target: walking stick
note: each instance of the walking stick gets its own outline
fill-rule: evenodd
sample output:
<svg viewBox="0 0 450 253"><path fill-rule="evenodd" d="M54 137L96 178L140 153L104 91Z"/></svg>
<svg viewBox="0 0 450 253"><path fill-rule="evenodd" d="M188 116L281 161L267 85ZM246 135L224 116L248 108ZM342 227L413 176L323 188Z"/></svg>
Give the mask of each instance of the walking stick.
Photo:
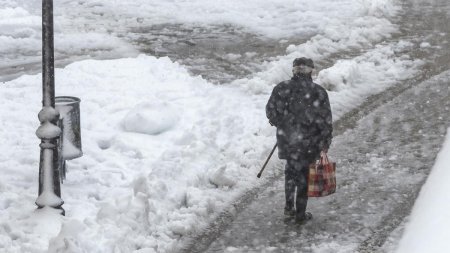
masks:
<svg viewBox="0 0 450 253"><path fill-rule="evenodd" d="M266 166L274 152L277 146L277 144L275 144L273 148L268 157L259 173L257 174L257 178L260 178L262 173L264 170Z"/></svg>

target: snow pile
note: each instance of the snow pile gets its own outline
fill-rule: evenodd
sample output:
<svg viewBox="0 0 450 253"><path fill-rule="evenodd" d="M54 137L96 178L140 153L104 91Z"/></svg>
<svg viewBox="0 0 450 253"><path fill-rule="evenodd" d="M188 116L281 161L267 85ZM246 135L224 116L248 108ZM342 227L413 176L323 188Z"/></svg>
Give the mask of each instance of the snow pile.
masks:
<svg viewBox="0 0 450 253"><path fill-rule="evenodd" d="M417 253L421 252L438 253L443 253L448 252L448 242L450 238L448 231L450 224L450 194L450 186L447 181L450 177L450 129L448 129L446 138L443 147L437 157L435 164L414 205L409 223L406 226L405 231L397 249L397 253Z"/></svg>
<svg viewBox="0 0 450 253"><path fill-rule="evenodd" d="M375 1L369 5L364 1L357 3L365 3L360 6L360 11L355 13L351 16L335 20L333 19L323 27L323 30L319 30L317 34L304 43L299 45L289 45L286 50L286 55L277 57L264 63L263 71L254 74L250 77L234 81L234 85L244 85L253 93L261 93L266 91L267 87L286 79L291 76L290 69L292 65L292 59L299 57L306 57L316 60L316 65L320 66L320 61L326 60L330 56L334 54L352 50L364 50L383 40L390 38L392 34L397 31L397 27L390 22L387 18L395 15L397 8L389 4L391 1ZM372 17L368 7L374 8L378 7L386 11L378 11Z"/></svg>
<svg viewBox="0 0 450 253"><path fill-rule="evenodd" d="M330 67L319 72L316 78L315 82L326 88L329 92L330 99L335 103L332 106L334 119L338 118L355 106L360 104L371 94L378 93L400 81L406 80L415 74L419 67L423 65L424 61L416 59L412 59L407 53L413 49L413 43L406 41L399 41L390 43L378 44L372 49L360 55L350 59L340 60ZM267 70L257 73L252 78L245 78L237 80L232 83L235 86L243 87L248 92L252 94L266 94L271 92L273 86L277 83L290 78L292 75L289 71L292 65L292 58L303 56L298 52L304 52L304 55L312 55L316 57L319 61L332 52L330 51L315 55L315 51L307 51L308 46L313 39L307 43L300 45L301 50L287 55L279 57L279 60L268 63L270 66ZM337 49L336 51L345 50L344 48Z"/></svg>
<svg viewBox="0 0 450 253"><path fill-rule="evenodd" d="M2 171L9 176L0 178L0 183L6 193L0 196L0 206L1 226L9 229L1 235L0 246L7 248L9 252L20 252L29 250L26 245L33 240L42 240L39 247L29 252L43 252L47 247L44 242L51 239L50 250L72 249L76 252L103 252L143 250L163 252L175 247L177 239L201 227L226 204L255 182L257 170L274 141L272 130L266 123L263 105L267 97L257 98L258 104L244 92L231 88L215 86L198 77L189 76L187 70L165 58L141 56L135 59L125 59L110 61L85 61L72 64L56 72L57 95L69 95L81 98L81 117L84 157L68 162L68 176L62 188L67 218L63 218L61 231L45 236L36 233L37 226L23 220L29 218L23 214L33 213L36 196L38 160L39 155L38 140L34 134L39 123L36 118L36 112L40 107L40 76L25 76L5 84L1 91L1 105L6 117L16 119L2 122L1 137L5 146L12 147L1 154ZM25 235L19 231L31 231Z"/></svg>
<svg viewBox="0 0 450 253"><path fill-rule="evenodd" d="M167 102L163 101L159 101L154 98L155 100L148 102L144 102L135 106L126 116L123 121L123 125L126 131L146 134L153 135L159 134L164 132L168 130L174 126L177 122L179 118L177 114L176 109Z"/></svg>

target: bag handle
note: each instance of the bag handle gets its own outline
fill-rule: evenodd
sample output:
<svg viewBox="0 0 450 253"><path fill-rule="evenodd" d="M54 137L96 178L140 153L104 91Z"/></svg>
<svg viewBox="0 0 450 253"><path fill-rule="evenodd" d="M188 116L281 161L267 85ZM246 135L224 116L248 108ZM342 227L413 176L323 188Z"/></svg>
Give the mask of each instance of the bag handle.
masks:
<svg viewBox="0 0 450 253"><path fill-rule="evenodd" d="M329 160L326 152L322 151L321 150L320 159L320 164L324 165L325 164L329 164Z"/></svg>

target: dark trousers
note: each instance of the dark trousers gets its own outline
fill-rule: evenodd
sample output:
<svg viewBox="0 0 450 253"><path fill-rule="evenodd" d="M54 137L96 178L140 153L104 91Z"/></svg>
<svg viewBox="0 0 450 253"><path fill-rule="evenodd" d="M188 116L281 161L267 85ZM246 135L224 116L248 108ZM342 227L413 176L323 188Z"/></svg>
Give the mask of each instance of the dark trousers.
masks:
<svg viewBox="0 0 450 253"><path fill-rule="evenodd" d="M309 174L309 161L291 160L287 160L285 168L285 184L286 210L294 210L294 199L295 201L295 206L296 214L301 216L305 213L308 199L307 192L307 181Z"/></svg>

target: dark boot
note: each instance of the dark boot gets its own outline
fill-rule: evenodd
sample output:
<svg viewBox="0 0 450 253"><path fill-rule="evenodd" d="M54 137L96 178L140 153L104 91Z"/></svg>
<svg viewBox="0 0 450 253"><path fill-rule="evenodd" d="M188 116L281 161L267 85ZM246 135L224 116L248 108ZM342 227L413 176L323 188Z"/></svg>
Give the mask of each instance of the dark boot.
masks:
<svg viewBox="0 0 450 253"><path fill-rule="evenodd" d="M312 219L313 217L311 213L310 212L306 212L302 215L297 215L295 218L295 222L298 224L303 224L307 222L307 221Z"/></svg>
<svg viewBox="0 0 450 253"><path fill-rule="evenodd" d="M287 217L296 217L296 211L292 209L289 209L285 207L284 211L284 215Z"/></svg>

